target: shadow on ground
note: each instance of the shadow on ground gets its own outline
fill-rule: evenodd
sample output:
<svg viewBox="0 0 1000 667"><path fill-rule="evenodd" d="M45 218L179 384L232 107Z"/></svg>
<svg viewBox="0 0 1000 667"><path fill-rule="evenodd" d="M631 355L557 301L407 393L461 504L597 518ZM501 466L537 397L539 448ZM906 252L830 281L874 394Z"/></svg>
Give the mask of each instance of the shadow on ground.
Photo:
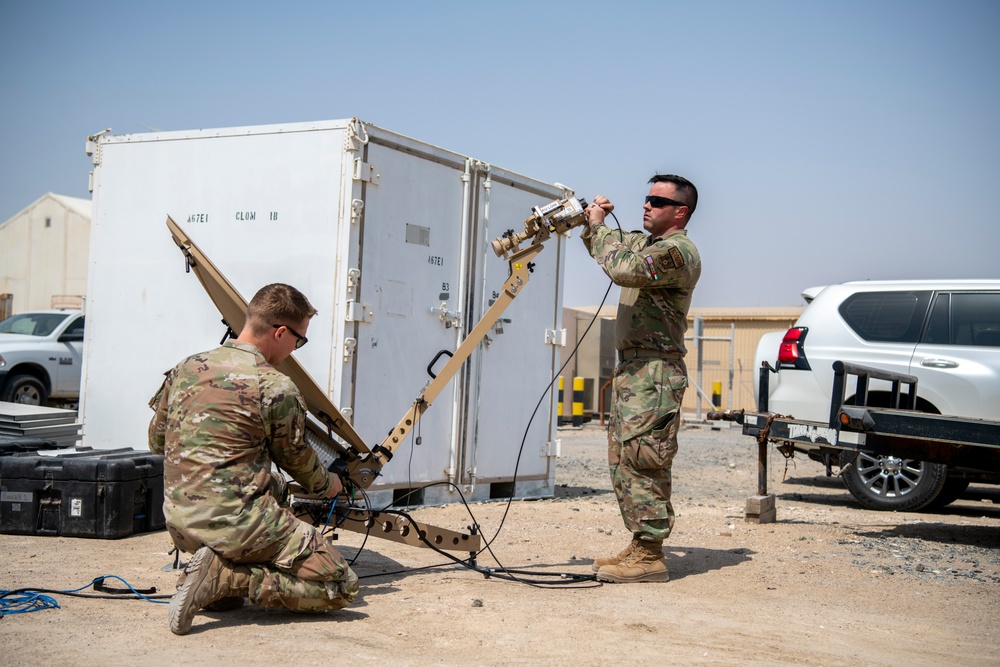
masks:
<svg viewBox="0 0 1000 667"><path fill-rule="evenodd" d="M292 623L343 623L359 621L369 618L367 614L354 609L359 605L360 597L350 608L314 614L308 613L300 613L251 605L247 605L238 610L227 612L201 612L196 616L189 634L194 635L215 629L235 626L252 625L263 627L283 626Z"/></svg>
<svg viewBox="0 0 1000 667"><path fill-rule="evenodd" d="M781 485L804 486L832 489L845 489L843 482L838 476L824 476L798 477L790 477L780 482Z"/></svg>
<svg viewBox="0 0 1000 667"><path fill-rule="evenodd" d="M789 478L781 482L782 491L777 490L775 485L770 490L778 500L802 502L826 506L847 506L861 509L861 505L857 503L838 477L809 477ZM924 509L914 513L902 513L908 515L921 513L957 517L993 517L1000 518L1000 487L989 485L973 485L955 502L940 508ZM799 487L794 491L787 490L787 487ZM816 491L809 492L810 487ZM887 511L887 515L894 514Z"/></svg>
<svg viewBox="0 0 1000 667"><path fill-rule="evenodd" d="M748 561L755 552L747 548L715 549L669 545L664 548L671 580L679 580L685 577L699 575L729 567L735 566Z"/></svg>
<svg viewBox="0 0 1000 667"><path fill-rule="evenodd" d="M955 525L950 523L932 522L920 522L918 523L907 523L892 527L862 532L855 532L858 536L873 538L899 538L914 539L951 545L956 544L989 548L995 548L1000 547L1000 527L986 526Z"/></svg>
<svg viewBox="0 0 1000 667"><path fill-rule="evenodd" d="M582 486L576 486L560 485L556 487L554 497L557 499L569 499L593 496L601 496L613 493L610 489L596 489L592 487Z"/></svg>

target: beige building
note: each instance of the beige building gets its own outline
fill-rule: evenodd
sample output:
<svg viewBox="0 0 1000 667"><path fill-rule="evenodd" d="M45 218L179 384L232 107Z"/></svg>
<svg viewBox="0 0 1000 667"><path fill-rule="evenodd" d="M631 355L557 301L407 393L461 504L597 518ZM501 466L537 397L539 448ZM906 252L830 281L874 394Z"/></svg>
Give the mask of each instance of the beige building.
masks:
<svg viewBox="0 0 1000 667"><path fill-rule="evenodd" d="M689 386L682 409L687 419L703 418L708 411L713 409L713 399L719 402L722 409L755 408L754 389L758 374L753 362L757 345L763 333L788 330L805 307L749 307L745 308L693 308L689 314L686 340ZM615 319L617 306L605 306L595 320L596 308L564 308L563 325L567 331L567 344L562 350L562 364L578 343L578 352L562 372L564 380L564 416L571 418L573 377L584 377L584 414L596 418L602 411L606 416L610 399L610 381L616 362L614 342ZM712 389L719 389L717 396Z"/></svg>
<svg viewBox="0 0 1000 667"><path fill-rule="evenodd" d="M5 222L0 225L0 311L7 310L6 314L57 307L81 307L87 288L91 211L91 200L47 193Z"/></svg>

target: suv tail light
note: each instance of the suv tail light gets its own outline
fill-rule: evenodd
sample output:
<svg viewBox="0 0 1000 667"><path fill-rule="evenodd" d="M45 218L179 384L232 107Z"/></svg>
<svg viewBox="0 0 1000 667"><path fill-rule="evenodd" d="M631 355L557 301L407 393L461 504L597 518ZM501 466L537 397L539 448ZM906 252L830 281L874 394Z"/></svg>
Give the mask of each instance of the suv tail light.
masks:
<svg viewBox="0 0 1000 667"><path fill-rule="evenodd" d="M809 329L805 327L793 327L786 332L779 348L778 359L778 365L779 369L786 368L792 368L804 370L809 370L810 368L806 358L803 346L804 339Z"/></svg>

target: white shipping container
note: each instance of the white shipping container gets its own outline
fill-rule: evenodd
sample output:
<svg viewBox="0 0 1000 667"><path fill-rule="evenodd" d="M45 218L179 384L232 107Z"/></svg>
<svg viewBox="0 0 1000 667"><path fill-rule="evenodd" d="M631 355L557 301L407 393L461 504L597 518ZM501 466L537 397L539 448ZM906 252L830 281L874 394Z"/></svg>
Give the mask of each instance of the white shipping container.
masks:
<svg viewBox="0 0 1000 667"><path fill-rule="evenodd" d="M370 447L380 443L429 381L428 364L440 350L454 351L489 306L509 273L507 261L496 258L488 243L509 228L518 231L531 208L571 192L353 119L313 123L98 137L90 143L94 161L88 311L81 410L85 444L95 448L144 447L151 410L146 406L166 371L185 356L217 346L225 331L219 314L170 237L164 221L169 214L248 301L263 284L285 282L301 289L320 312L309 325L309 344L294 354ZM567 237L551 238L537 261L530 283L382 471L371 490L411 489L433 482L455 482L473 498L553 495L556 390L545 388L557 370L563 272ZM456 498L442 486L426 492L425 503ZM541 398L542 405L528 429L514 487L514 467L529 419Z"/></svg>

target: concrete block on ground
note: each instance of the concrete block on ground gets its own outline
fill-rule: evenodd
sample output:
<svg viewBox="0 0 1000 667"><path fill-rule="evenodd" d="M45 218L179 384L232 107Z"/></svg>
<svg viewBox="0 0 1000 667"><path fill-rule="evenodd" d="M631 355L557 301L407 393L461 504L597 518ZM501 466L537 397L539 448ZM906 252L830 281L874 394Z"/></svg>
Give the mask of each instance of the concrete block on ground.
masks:
<svg viewBox="0 0 1000 667"><path fill-rule="evenodd" d="M745 509L745 521L748 523L754 523L758 524L771 523L776 521L775 497L772 493L768 495L756 495L747 498Z"/></svg>

